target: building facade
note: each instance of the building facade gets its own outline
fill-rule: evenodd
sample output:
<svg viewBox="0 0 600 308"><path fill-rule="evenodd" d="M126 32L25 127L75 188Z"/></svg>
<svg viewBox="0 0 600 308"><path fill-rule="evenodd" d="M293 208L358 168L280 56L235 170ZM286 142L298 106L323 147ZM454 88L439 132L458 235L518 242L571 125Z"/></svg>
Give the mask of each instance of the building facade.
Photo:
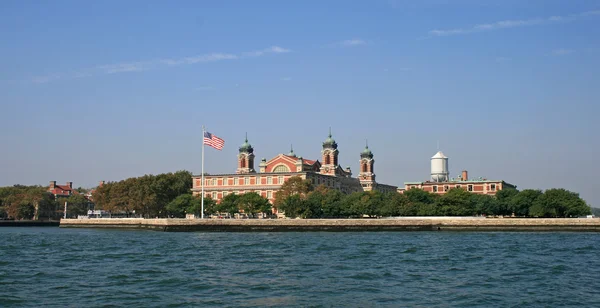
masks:
<svg viewBox="0 0 600 308"><path fill-rule="evenodd" d="M224 197L231 193L240 194L248 192L256 192L273 203L275 199L275 194L288 179L294 176L309 180L315 186L323 185L329 188L338 190L347 194L354 192L375 190L384 191L397 191L397 186L381 184L375 181L373 152L367 146L360 156L360 171L358 177L353 177L350 167L342 168L339 164L339 154L338 145L332 137L331 132L322 145L321 161L306 159L295 154L292 148L288 154L279 154L269 160L261 159L257 170L254 163L254 149L247 139L239 148L239 152L237 156L237 168L235 173L227 174L204 175L204 191L206 197L210 197L218 202ZM193 195L200 195L202 190L201 175L193 175Z"/></svg>
<svg viewBox="0 0 600 308"><path fill-rule="evenodd" d="M79 193L74 189L73 188L73 182L68 182L67 181L65 185L60 185L56 184L56 181L50 181L48 189L48 193L49 192L55 196L55 198L64 197L66 198L70 196Z"/></svg>
<svg viewBox="0 0 600 308"><path fill-rule="evenodd" d="M417 188L431 193L442 194L453 188L461 188L473 193L481 194L494 195L499 191L503 189L516 189L516 185L511 184L501 180L489 180L484 178L470 179L468 177L468 172L464 169L459 177L455 178L448 178L448 180L442 181L409 182L405 182L405 187L397 190L401 193L407 190Z"/></svg>

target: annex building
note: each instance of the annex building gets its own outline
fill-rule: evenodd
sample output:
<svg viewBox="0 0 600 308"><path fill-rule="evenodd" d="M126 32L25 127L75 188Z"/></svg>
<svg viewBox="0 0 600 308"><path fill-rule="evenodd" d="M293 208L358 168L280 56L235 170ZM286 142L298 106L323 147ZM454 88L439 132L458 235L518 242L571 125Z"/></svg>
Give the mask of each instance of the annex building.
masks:
<svg viewBox="0 0 600 308"><path fill-rule="evenodd" d="M206 197L210 197L218 202L224 197L231 193L240 194L248 192L256 192L273 203L275 194L288 179L295 176L310 180L314 186L324 185L329 188L336 189L348 194L353 192L377 190L382 191L397 191L397 187L376 182L375 178L373 154L367 145L360 155L360 171L357 177L353 177L350 167L342 168L339 164L339 154L338 145L332 136L330 131L328 138L322 144L321 161L308 159L296 155L292 149L288 154L279 154L269 160L263 158L258 165L258 171L255 167L255 160L254 149L247 139L239 148L239 153L237 157L237 169L235 173L225 174L204 175L204 189ZM194 175L192 192L195 196L201 194L201 175Z"/></svg>
<svg viewBox="0 0 600 308"><path fill-rule="evenodd" d="M470 179L467 170L463 170L460 175L455 178L449 178L448 158L439 150L431 159L431 180L418 182L405 182L405 188L398 188L398 192L402 193L407 190L412 189L421 189L428 192L436 194L444 194L448 191L453 188L463 189L469 192L479 194L494 195L499 191L503 189L516 189L516 185L511 184L501 180L490 180L482 177Z"/></svg>

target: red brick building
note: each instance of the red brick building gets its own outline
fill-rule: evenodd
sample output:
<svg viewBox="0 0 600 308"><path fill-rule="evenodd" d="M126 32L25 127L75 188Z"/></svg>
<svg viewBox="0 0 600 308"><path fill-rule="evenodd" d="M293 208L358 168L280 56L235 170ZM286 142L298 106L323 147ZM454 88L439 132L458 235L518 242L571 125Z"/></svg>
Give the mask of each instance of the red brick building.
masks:
<svg viewBox="0 0 600 308"><path fill-rule="evenodd" d="M511 184L501 180L490 180L482 178L474 179L468 179L468 173L465 169L461 175L456 178L451 178L447 181L437 182L433 181L417 182L405 182L405 188L397 190L402 193L406 190L418 188L431 193L442 194L446 193L449 189L456 188L461 188L473 193L482 194L495 195L497 191L504 189L511 188L516 189L516 185Z"/></svg>
<svg viewBox="0 0 600 308"><path fill-rule="evenodd" d="M57 186L56 181L50 181L48 192L52 193L55 197L55 198L64 197L68 197L75 194L79 194L78 193L74 188L73 190L73 182L68 182L67 181L65 185L58 185Z"/></svg>
<svg viewBox="0 0 600 308"><path fill-rule="evenodd" d="M205 196L210 197L218 202L225 196L232 193L241 194L248 192L256 192L273 203L276 191L291 177L296 176L310 180L314 186L324 185L330 188L339 190L346 193L369 190L396 191L398 187L375 182L373 153L367 147L360 155L360 171L357 178L352 177L351 167L342 168L339 164L339 152L337 143L332 137L330 132L328 138L322 143L321 161L308 159L296 155L292 149L289 154L280 154L268 160L262 158L256 171L254 163L254 150L247 140L239 147L239 153L237 157L237 169L235 173L210 175L204 174L204 186ZM198 196L201 192L201 175L194 175L192 193Z"/></svg>

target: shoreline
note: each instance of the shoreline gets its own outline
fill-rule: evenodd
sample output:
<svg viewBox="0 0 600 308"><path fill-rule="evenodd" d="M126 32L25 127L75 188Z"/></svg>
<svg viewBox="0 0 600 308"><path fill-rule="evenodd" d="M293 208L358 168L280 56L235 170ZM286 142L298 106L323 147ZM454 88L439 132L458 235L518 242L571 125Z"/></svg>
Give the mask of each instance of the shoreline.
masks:
<svg viewBox="0 0 600 308"><path fill-rule="evenodd" d="M61 219L60 228L100 228L123 229L140 229L169 232L307 232L390 231L536 231L554 232L559 231L588 232L600 232L600 219L578 218L498 218L436 217L403 218L365 219L203 219L183 219L164 218L154 219L132 218L69 219Z"/></svg>
<svg viewBox="0 0 600 308"><path fill-rule="evenodd" d="M56 221L47 221L25 220L0 220L0 227L59 227L60 221L54 220Z"/></svg>

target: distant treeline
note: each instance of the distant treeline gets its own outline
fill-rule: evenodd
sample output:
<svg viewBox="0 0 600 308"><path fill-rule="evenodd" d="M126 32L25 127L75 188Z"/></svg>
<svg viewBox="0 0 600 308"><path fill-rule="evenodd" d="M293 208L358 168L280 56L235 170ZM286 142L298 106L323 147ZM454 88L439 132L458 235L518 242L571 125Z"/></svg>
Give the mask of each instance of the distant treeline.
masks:
<svg viewBox="0 0 600 308"><path fill-rule="evenodd" d="M511 189L502 190L497 192L496 196L474 194L459 188L449 190L446 194L438 195L418 189L410 189L403 193L357 192L345 195L338 191L321 186L314 189L309 181L298 178L286 182L280 191L276 195L276 205L280 211L284 211L287 217L316 218L355 217L423 216L472 216L479 215L496 216L494 215L529 217L576 217L591 214L591 208L580 198L578 194L564 189L549 189L545 191L527 189L522 191Z"/></svg>
<svg viewBox="0 0 600 308"><path fill-rule="evenodd" d="M80 215L86 213L89 207L89 201L81 194L77 194L64 198L55 199L54 195L48 192L48 187L38 186L15 185L7 187L0 187L0 218L6 219L27 220L33 219L46 220L57 220L64 216L64 203L68 201L67 213L69 217ZM82 188L78 188L78 192L84 192Z"/></svg>
<svg viewBox="0 0 600 308"><path fill-rule="evenodd" d="M324 186L313 187L312 182L293 176L275 194L275 201L273 206L290 218L333 218L411 216L472 216L476 215L532 217L576 217L591 214L592 210L578 194L564 189L549 189L545 191L527 189L522 191L511 189L499 190L495 196L474 194L458 188L452 189L442 195L434 194L418 189L410 189L403 193L357 192L346 195L337 190L329 189ZM117 182L109 182L97 188L91 196L96 208L115 213L147 217L185 217L186 213L200 214L201 200L191 195L192 177L189 171L154 175L146 175ZM68 202L68 217L87 213L90 203L81 193L65 199L55 200L46 187L16 185L11 187L0 187L0 218L27 219L57 219L63 216L64 201ZM268 200L257 193L253 192L241 195L229 194L218 203L206 197L204 203L205 214L222 213L234 214L242 212L251 216L261 213L271 214L272 207Z"/></svg>
<svg viewBox="0 0 600 308"><path fill-rule="evenodd" d="M189 171L179 171L174 173L168 173L156 175L146 175L134 178L130 178L117 182L108 182L97 188L92 195L95 205L95 209L101 209L113 213L120 213L140 215L144 217L167 217L167 205L181 195L190 195L187 198L191 197L192 175Z"/></svg>

